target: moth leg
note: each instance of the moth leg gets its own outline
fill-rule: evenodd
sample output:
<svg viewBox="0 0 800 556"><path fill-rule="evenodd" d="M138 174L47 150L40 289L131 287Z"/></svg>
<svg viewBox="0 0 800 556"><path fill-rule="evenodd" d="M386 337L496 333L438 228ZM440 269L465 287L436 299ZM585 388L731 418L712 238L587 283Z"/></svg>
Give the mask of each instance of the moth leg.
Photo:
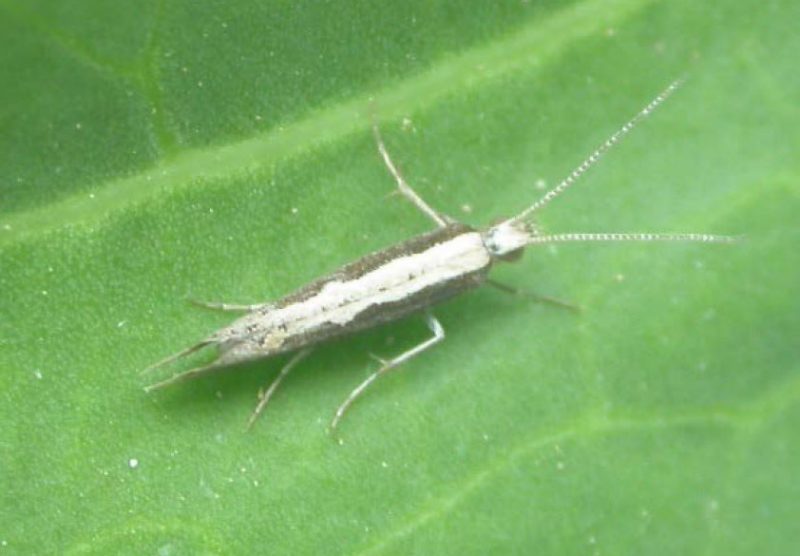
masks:
<svg viewBox="0 0 800 556"><path fill-rule="evenodd" d="M550 304L559 307L568 309L575 312L582 312L581 306L553 297L538 294L529 291L516 288L491 279L487 279L486 283L491 286L501 291L514 295L525 297L537 302Z"/></svg>
<svg viewBox="0 0 800 556"><path fill-rule="evenodd" d="M197 306L214 310L237 312L251 312L264 306L264 304L235 304L220 302L209 302L192 299L189 299L189 302Z"/></svg>
<svg viewBox="0 0 800 556"><path fill-rule="evenodd" d="M331 423L330 428L331 431L335 429L348 409L359 396L378 378L396 367L429 348L442 341L445 337L445 332L439 321L431 313L426 313L426 321L428 326L433 334L432 337L392 359L388 360L377 359L382 363L380 368L355 388L338 408Z"/></svg>
<svg viewBox="0 0 800 556"><path fill-rule="evenodd" d="M277 388L283 380L296 365L310 354L312 350L309 347L298 352L286 363L277 376L272 382L267 390L259 394L259 401L256 407L250 417L247 424L247 429L250 429L256 420L263 411Z"/></svg>
<svg viewBox="0 0 800 556"><path fill-rule="evenodd" d="M373 124L373 131L378 149L382 157L385 164L397 183L399 193L405 197L427 216L435 222L437 226L444 227L451 222L451 219L435 210L430 206L408 185L391 159L380 134L377 124Z"/></svg>

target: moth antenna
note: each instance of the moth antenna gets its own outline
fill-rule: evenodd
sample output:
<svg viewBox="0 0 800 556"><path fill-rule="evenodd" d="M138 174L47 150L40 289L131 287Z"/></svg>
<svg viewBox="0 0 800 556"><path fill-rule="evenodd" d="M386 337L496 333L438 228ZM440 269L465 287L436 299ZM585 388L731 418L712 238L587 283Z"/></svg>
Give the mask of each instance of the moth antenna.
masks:
<svg viewBox="0 0 800 556"><path fill-rule="evenodd" d="M528 244L540 244L566 242L587 242L591 241L602 242L638 241L644 242L653 241L671 241L717 243L736 243L741 238L730 236L695 233L619 233L612 232L608 233L579 233L566 233L534 236L529 239Z"/></svg>
<svg viewBox="0 0 800 556"><path fill-rule="evenodd" d="M684 79L679 79L674 81L648 104L637 114L613 134L565 178L555 187L547 192L537 201L518 215L512 218L509 222L518 222L527 218L533 213L546 205L576 182L580 177L596 163L616 144L638 124L648 116L676 90L682 85Z"/></svg>

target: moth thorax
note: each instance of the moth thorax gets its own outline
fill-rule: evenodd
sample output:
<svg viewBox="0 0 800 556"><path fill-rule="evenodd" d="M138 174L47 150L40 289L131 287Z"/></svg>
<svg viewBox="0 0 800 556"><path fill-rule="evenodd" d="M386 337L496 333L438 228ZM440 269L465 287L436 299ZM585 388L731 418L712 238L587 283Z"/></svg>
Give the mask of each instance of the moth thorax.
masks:
<svg viewBox="0 0 800 556"><path fill-rule="evenodd" d="M521 255L524 248L538 232L532 224L521 222L516 222L512 219L491 227L483 233L483 241L484 245L491 255L495 258L506 261L513 261L518 259Z"/></svg>

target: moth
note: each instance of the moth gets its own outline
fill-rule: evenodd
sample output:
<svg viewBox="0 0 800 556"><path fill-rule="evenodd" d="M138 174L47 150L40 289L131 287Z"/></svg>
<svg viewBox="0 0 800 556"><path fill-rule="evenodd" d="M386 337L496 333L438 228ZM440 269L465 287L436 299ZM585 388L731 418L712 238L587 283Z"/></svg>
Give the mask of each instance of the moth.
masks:
<svg viewBox="0 0 800 556"><path fill-rule="evenodd" d="M378 378L444 340L445 330L430 309L438 303L485 284L513 292L518 290L491 280L488 272L496 263L517 260L526 246L564 242L611 241L679 241L730 243L733 237L698 233L543 233L532 216L570 187L609 150L678 88L680 80L671 84L601 145L560 183L519 214L487 228L478 229L459 222L434 209L407 184L390 157L376 124L373 130L379 153L397 185L397 191L430 219L435 226L433 230L363 257L275 301L249 305L222 303L201 303L210 308L245 313L238 320L206 337L197 343L148 367L144 372L167 364L205 348L217 348L214 361L146 387L148 392L191 379L227 370L233 365L287 353L293 353L267 389L260 392L258 402L248 421L248 428L263 411L283 379L320 343L390 322L418 312L423 314L432 336L389 360L378 358L379 367L350 393L336 410L330 425L331 430L335 429L349 408ZM565 305L554 299L538 295L540 300Z"/></svg>

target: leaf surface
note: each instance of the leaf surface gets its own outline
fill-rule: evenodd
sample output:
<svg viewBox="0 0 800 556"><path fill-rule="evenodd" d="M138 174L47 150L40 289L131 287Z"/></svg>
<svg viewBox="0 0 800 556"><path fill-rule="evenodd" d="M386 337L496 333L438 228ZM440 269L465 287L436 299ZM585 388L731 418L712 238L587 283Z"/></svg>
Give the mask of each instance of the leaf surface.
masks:
<svg viewBox="0 0 800 556"><path fill-rule="evenodd" d="M784 0L706 4L641 0L493 3L478 2L322 3L58 2L0 3L0 269L0 464L4 485L0 507L0 543L9 553L108 554L399 553L786 554L798 546L800 350L800 169L796 155L800 141L797 4ZM366 354L392 355L427 337L422 319L414 318L321 347L289 377L251 433L242 432L259 390L275 376L281 361L268 361L146 396L139 370L224 325L233 317L192 308L186 298L247 303L274 299L354 258L429 229L430 223L393 191L369 131L372 113L409 182L435 207L470 224L484 225L526 207L676 77L687 76L683 89L575 186L541 213L541 226L549 231L687 231L744 234L739 245L594 244L532 249L521 262L496 268L495 279L582 305L579 316L482 289L437 308L448 340L376 384L344 419L340 445L325 432L333 410L375 366Z"/></svg>

